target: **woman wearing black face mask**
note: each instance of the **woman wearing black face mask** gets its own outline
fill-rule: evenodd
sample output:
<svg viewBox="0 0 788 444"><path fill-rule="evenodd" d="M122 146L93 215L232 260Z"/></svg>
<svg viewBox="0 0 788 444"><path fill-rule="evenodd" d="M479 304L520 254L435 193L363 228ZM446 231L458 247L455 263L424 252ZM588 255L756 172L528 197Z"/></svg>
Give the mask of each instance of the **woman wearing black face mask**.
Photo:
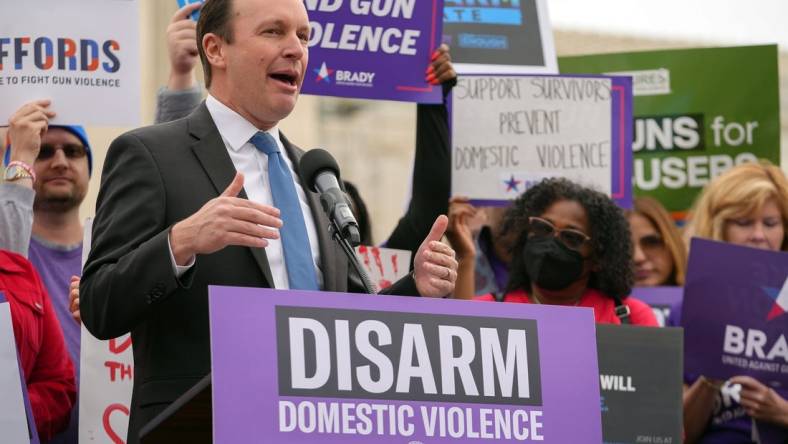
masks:
<svg viewBox="0 0 788 444"><path fill-rule="evenodd" d="M633 284L632 251L628 224L622 212L609 197L561 178L544 180L528 190L516 200L504 218L503 233L515 233L517 240L513 248L509 279L505 293L501 295L488 295L476 298L482 300L590 307L594 309L596 322L602 323L658 326L652 311L645 303L628 296Z"/></svg>

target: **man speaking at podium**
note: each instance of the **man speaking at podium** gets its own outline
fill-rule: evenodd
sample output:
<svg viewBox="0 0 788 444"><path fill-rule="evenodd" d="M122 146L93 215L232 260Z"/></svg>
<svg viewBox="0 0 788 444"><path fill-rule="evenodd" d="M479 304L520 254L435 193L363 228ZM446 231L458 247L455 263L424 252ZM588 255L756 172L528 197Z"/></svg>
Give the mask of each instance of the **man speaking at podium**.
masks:
<svg viewBox="0 0 788 444"><path fill-rule="evenodd" d="M197 33L209 97L192 115L178 121L134 130L117 138L110 147L105 161L93 230L92 248L80 285L80 311L85 326L99 339L113 338L130 331L133 339L135 370L129 429L129 443L137 442L139 429L210 371L207 285L222 285L361 292L359 277L348 271L348 261L327 232L328 220L319 207L318 196L298 181L298 163L303 152L278 132L278 122L290 114L296 103L308 61L309 20L302 0L207 0L202 8ZM457 265L452 249L438 241L446 228L447 218L440 216L416 255L414 273L392 286L390 293L440 297L453 291Z"/></svg>

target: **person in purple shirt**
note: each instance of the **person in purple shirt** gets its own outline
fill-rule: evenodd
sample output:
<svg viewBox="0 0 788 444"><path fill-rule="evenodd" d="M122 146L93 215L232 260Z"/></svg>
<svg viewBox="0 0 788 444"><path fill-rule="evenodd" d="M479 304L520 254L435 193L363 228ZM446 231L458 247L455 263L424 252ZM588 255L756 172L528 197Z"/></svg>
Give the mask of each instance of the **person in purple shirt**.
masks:
<svg viewBox="0 0 788 444"><path fill-rule="evenodd" d="M89 143L84 129L80 126L49 126L49 119L55 116L47 99L26 103L9 119L8 140L5 156L7 165L0 191L5 229L0 235L0 245L26 255L39 273L49 294L63 334L69 356L74 365L77 384L79 377L80 327L70 313L69 294L70 281L81 274L81 257L83 230L79 215L79 208L87 193L92 161ZM78 409L74 408L68 429L52 438L51 443L77 443Z"/></svg>

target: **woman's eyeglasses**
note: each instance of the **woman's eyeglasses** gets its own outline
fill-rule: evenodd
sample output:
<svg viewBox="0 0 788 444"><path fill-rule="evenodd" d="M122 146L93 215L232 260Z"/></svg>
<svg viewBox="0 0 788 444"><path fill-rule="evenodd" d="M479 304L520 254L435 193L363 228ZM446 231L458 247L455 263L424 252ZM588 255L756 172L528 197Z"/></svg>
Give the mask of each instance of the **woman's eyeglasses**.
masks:
<svg viewBox="0 0 788 444"><path fill-rule="evenodd" d="M656 234L652 234L643 236L637 241L640 248L642 250L646 253L663 249L665 246L665 241L660 235Z"/></svg>
<svg viewBox="0 0 788 444"><path fill-rule="evenodd" d="M584 244L592 239L584 233L578 230L569 228L567 229L559 229L552 223L547 220L537 217L529 217L529 236L535 236L542 237L555 236L568 248L576 251L580 251Z"/></svg>
<svg viewBox="0 0 788 444"><path fill-rule="evenodd" d="M87 152L85 146L77 144L68 144L58 145L42 144L38 155L37 160L46 160L52 158L55 154L58 148L62 149L65 156L70 159L78 159L86 156Z"/></svg>

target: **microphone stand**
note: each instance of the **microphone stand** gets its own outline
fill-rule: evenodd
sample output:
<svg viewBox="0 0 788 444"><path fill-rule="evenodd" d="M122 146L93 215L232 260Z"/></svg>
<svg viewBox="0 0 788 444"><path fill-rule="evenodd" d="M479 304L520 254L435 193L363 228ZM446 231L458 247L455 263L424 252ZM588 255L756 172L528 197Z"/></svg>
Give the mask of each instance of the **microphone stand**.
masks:
<svg viewBox="0 0 788 444"><path fill-rule="evenodd" d="M371 294L376 294L375 286L372 283L366 271L360 264L353 248L346 238L343 237L336 223L333 218L329 218L330 220L329 231L333 238L339 245L346 256L350 264L360 277L366 293Z"/></svg>

